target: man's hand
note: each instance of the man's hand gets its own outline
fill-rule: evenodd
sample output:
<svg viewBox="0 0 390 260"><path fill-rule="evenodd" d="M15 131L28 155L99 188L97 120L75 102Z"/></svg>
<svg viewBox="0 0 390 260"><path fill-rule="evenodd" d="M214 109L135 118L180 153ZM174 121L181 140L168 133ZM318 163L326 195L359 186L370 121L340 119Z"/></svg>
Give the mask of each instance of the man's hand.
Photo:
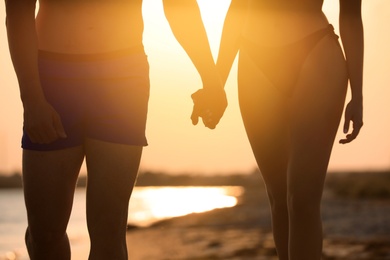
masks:
<svg viewBox="0 0 390 260"><path fill-rule="evenodd" d="M198 121L200 116L205 126L213 130L219 122L224 113L227 106L227 100L225 92L222 88L220 89L201 89L192 94L191 96L193 100L194 104L192 113L191 118L193 125L197 125Z"/></svg>
<svg viewBox="0 0 390 260"><path fill-rule="evenodd" d="M30 106L24 106L24 123L23 127L25 131L33 143L37 143L41 144L50 143L60 138L65 138L67 137L61 121L60 117L51 105L46 102L36 102Z"/></svg>

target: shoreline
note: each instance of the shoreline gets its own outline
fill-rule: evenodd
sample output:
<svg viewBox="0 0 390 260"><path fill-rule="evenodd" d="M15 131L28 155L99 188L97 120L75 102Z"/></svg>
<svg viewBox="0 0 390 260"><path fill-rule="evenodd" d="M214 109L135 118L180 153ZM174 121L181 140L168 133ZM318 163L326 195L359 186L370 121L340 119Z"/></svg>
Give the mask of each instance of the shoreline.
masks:
<svg viewBox="0 0 390 260"><path fill-rule="evenodd" d="M127 233L127 240L129 259L136 260L185 260L230 259L239 260L266 259L274 260L276 256L272 237L270 212L263 183L258 173L247 176L231 176L223 181L230 183L236 183L241 181L246 192L238 198L238 203L235 207L218 209L202 213L198 213L159 221L147 227L129 226ZM390 258L390 174L386 173L358 173L328 174L323 198L322 209L324 236L324 260L351 259L384 260ZM72 249L72 260L84 260L88 258L89 248L89 242L87 238L76 238L71 239ZM203 177L194 182L192 178L193 183L204 184L214 179L213 184L220 183L221 177ZM21 253L14 259L23 260L28 259ZM163 181L166 177L168 183L172 180L170 176L160 176ZM181 177L176 176L176 181L183 181ZM187 176L184 181L190 181L191 177ZM155 175L147 176L150 181Z"/></svg>
<svg viewBox="0 0 390 260"><path fill-rule="evenodd" d="M130 229L127 234L127 243L129 255L129 259L136 260L202 260L210 260L214 259L229 260L277 260L272 236L270 214L268 204L264 190L250 188L242 197L236 207L217 209L202 213L197 213L160 221L148 227ZM337 198L328 191L324 193L322 208L323 214L324 241L323 260L353 260L357 259L378 260L390 259L390 220L385 216L390 216L390 200L368 200Z"/></svg>

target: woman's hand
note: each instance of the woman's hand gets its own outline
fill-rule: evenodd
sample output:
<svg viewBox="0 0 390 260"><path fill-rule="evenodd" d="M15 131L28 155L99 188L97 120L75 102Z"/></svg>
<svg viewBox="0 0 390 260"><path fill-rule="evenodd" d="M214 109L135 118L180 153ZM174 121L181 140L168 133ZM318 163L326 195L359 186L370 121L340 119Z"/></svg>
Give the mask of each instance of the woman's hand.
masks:
<svg viewBox="0 0 390 260"><path fill-rule="evenodd" d="M45 101L41 101L39 102L35 102L29 105L24 105L24 123L23 127L25 131L33 143L45 144L50 143L60 138L65 138L67 137L61 121L60 117L53 107Z"/></svg>
<svg viewBox="0 0 390 260"><path fill-rule="evenodd" d="M343 130L346 135L346 138L340 140L339 143L344 144L350 143L352 141L357 137L363 124L363 109L362 100L357 101L353 100L351 100L348 104L345 111L345 116ZM353 131L349 134L348 134L350 126L350 125L351 120L352 121Z"/></svg>

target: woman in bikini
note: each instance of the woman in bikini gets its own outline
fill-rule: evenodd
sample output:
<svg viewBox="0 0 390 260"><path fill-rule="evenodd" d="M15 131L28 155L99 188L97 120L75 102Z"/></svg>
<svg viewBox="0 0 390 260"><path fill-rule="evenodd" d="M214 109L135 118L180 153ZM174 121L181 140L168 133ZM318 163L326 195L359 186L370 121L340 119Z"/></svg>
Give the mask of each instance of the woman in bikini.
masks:
<svg viewBox="0 0 390 260"><path fill-rule="evenodd" d="M322 244L322 232L320 204L327 167L335 137L341 118L349 81L352 94L345 112L344 131L347 135L339 143L347 143L356 138L362 125L362 84L363 50L363 30L361 14L361 0L340 0L340 30L344 53L333 30L322 10L323 0L232 0L224 25L217 65L224 84L236 55L239 50L238 77L239 103L244 124L254 155L266 185L271 208L274 238L279 258L283 260L316 260L321 258ZM350 122L354 129L348 134Z"/></svg>

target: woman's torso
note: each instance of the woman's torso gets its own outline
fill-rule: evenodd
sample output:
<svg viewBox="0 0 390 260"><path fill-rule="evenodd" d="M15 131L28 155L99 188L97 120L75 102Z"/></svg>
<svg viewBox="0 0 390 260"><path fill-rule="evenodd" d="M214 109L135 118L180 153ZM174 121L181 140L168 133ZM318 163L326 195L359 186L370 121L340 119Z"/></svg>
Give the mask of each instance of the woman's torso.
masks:
<svg viewBox="0 0 390 260"><path fill-rule="evenodd" d="M298 40L309 34L327 26L328 22L322 11L323 0L249 0L247 18L243 32L243 37L261 45L284 45Z"/></svg>
<svg viewBox="0 0 390 260"><path fill-rule="evenodd" d="M142 0L39 0L39 11L36 18L36 24L39 48L48 51L64 53L99 53L128 48L142 44L143 25L142 12Z"/></svg>

